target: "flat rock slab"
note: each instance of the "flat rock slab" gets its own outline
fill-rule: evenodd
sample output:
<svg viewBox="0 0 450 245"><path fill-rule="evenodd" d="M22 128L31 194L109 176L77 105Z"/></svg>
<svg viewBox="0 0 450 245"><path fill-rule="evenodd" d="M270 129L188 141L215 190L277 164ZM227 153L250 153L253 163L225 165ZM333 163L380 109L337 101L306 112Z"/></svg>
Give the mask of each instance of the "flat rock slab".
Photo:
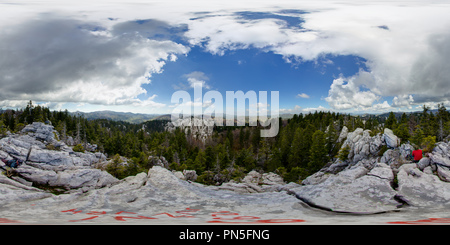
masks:
<svg viewBox="0 0 450 245"><path fill-rule="evenodd" d="M362 175L365 171L359 167L340 175L330 176L327 181L317 185L330 186L334 177L334 191L314 190L312 186L302 186L291 183L288 191L242 194L231 191L220 190L207 186L178 179L173 173L161 167L154 167L147 173L141 173L135 176L128 177L111 186L68 194L54 195L38 190L22 188L0 183L0 222L10 224L153 224L385 224L403 222L445 222L450 216L445 209L432 210L413 207L402 208L399 212L390 212L374 215L347 215L324 211L307 205L292 193L307 195L316 202L336 209L356 211L383 211L396 205L391 199L394 192L388 190L388 180L370 175ZM333 201L333 191L341 194L342 201ZM372 171L384 176L383 171ZM363 187L363 185L370 185L372 189ZM364 209L360 209L364 205L368 206Z"/></svg>
<svg viewBox="0 0 450 245"><path fill-rule="evenodd" d="M309 185L291 189L298 197L311 205L321 208L336 212L361 213L375 213L384 212L392 210L396 210L399 204L393 197L398 193L391 187L389 175L384 173L387 168L374 168L372 171L365 175L366 170L362 166L352 170L341 172L336 175L329 176L324 182L314 185ZM381 177L376 174L383 174ZM387 175L387 179L382 177Z"/></svg>
<svg viewBox="0 0 450 245"><path fill-rule="evenodd" d="M400 195L404 196L413 205L419 207L433 207L450 208L450 183L440 180L439 177L431 173L427 173L427 171L422 172L415 164L406 164L401 167L397 176L399 185L398 191Z"/></svg>
<svg viewBox="0 0 450 245"><path fill-rule="evenodd" d="M164 223L169 222L190 224L205 223L257 224L266 223L303 223L301 207L298 199L283 192L275 192L251 194L241 194L230 191L218 191L203 185L190 183L179 179L171 172L161 167L153 167L148 174L142 173L125 179L109 187L68 194L54 195L47 193L29 190L19 190L12 186L0 185L0 192L8 194L8 198L15 201L3 200L0 204L0 218L26 223L69 223L73 222L118 223L128 222L139 223Z"/></svg>

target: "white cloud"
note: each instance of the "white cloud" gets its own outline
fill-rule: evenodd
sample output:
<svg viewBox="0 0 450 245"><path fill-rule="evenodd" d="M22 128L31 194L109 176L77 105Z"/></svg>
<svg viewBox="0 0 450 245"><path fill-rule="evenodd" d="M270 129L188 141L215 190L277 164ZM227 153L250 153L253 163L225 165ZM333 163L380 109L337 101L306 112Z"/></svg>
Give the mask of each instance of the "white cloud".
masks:
<svg viewBox="0 0 450 245"><path fill-rule="evenodd" d="M325 99L333 109L339 110L356 109L366 109L372 106L374 102L380 99L380 97L370 91L363 91L360 89L364 86L358 84L358 76L352 76L354 77L346 78L340 77L334 80L330 88L328 96Z"/></svg>
<svg viewBox="0 0 450 245"><path fill-rule="evenodd" d="M271 1L229 0L226 5L210 1L161 1L149 3L139 0L134 3L102 1L91 2L80 0L76 2L44 1L37 2L21 1L19 5L3 4L0 25L0 99L11 105L15 101L40 100L60 103L67 102L113 105L131 105L144 102L136 97L148 93L142 86L148 83L152 74L160 72L166 63L176 61L178 55L187 55L189 48L170 40L182 38L191 44L201 46L211 53L221 55L228 51L253 47L283 55L286 61L314 61L326 54L339 55L355 55L365 59L369 71L361 71L354 75L330 81L330 88L325 99L334 110L361 110L410 107L422 103L446 102L450 94L450 36L448 32L450 25L449 7L438 2L420 1L408 2L402 5L395 2L349 1L340 2L322 1L279 1L275 4ZM283 16L301 18L301 24L292 25L281 18L269 17L242 18L238 11L255 11ZM196 80L209 87L206 79L192 77L187 79L191 87ZM386 101L378 103L383 97L394 97L390 106ZM282 10L302 10L306 12L286 11Z"/></svg>
<svg viewBox="0 0 450 245"><path fill-rule="evenodd" d="M336 85L336 80L332 83L327 100L334 109L348 109L365 110L371 108L386 108L385 103L375 104L380 98L407 95L414 95L414 103L432 101L437 102L445 100L450 94L449 70L450 54L448 29L450 24L449 6L422 1L417 1L404 6L389 2L370 4L361 1L353 5L351 1L341 3L317 1L311 2L290 8L306 10L306 14L288 13L284 15L301 17L304 22L295 28L289 27L282 21L275 19L241 19L231 11L223 11L217 15L209 14L198 20L192 20L189 24L189 30L186 34L193 44L202 45L209 51L216 54L223 54L228 50L256 47L283 55L286 61L315 61L325 54L340 55L354 55L367 59L368 72L360 72L346 80L353 79L348 85ZM288 1L279 1L279 9L292 7ZM396 107L405 102L398 97L392 106Z"/></svg>
<svg viewBox="0 0 450 245"><path fill-rule="evenodd" d="M209 81L209 77L204 73L199 71L195 71L188 74L185 74L184 77L186 77L190 87L193 88L194 88L197 86L201 86L202 88L211 89L211 87L205 82L208 81ZM185 87L184 88L186 87L182 85L180 86L175 86L179 88Z"/></svg>
<svg viewBox="0 0 450 245"><path fill-rule="evenodd" d="M278 21L271 19L244 21L232 15L222 15L193 21L189 23L189 30L185 35L190 39L190 43L194 45L198 45L206 41L205 47L210 53L222 55L228 50L244 49L249 47L264 48L270 46L274 46L284 42L287 40L287 36L281 28L281 26Z"/></svg>
<svg viewBox="0 0 450 245"><path fill-rule="evenodd" d="M296 97L299 98L303 98L307 99L311 97L310 96L304 93L300 93L299 95L298 93Z"/></svg>
<svg viewBox="0 0 450 245"><path fill-rule="evenodd" d="M294 108L290 109L280 108L279 111L280 114L291 114L308 113L312 113L318 111L331 112L335 110L327 108L326 108L322 106L315 107L311 107L303 108L301 106L297 105L295 105Z"/></svg>
<svg viewBox="0 0 450 245"><path fill-rule="evenodd" d="M395 96L392 101L393 102L392 105L394 107L407 107L408 109L412 109L412 105L414 101L413 96L411 95L398 95L400 96Z"/></svg>
<svg viewBox="0 0 450 245"><path fill-rule="evenodd" d="M91 24L54 15L41 20L25 22L3 32L0 41L0 53L9 59L0 59L0 99L13 100L25 100L63 102L80 102L93 104L114 105L127 105L158 106L151 99L142 101L137 99L137 95L144 95L148 92L142 88L142 84L149 84L151 75L160 72L167 61L174 60L174 56L187 53L190 49L172 41L162 40L150 40L137 33L115 33L109 32L100 26L94 26L108 34L97 35L93 33Z"/></svg>
<svg viewBox="0 0 450 245"><path fill-rule="evenodd" d="M382 103L374 104L370 109L375 112L378 111L378 112L382 111L385 111L392 110L392 107L387 103L389 102L385 101Z"/></svg>

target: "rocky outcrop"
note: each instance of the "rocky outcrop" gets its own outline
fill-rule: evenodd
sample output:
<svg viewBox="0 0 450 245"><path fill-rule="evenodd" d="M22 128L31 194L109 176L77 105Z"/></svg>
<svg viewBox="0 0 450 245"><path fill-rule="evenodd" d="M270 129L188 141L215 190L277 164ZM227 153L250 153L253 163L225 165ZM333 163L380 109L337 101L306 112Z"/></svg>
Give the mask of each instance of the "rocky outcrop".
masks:
<svg viewBox="0 0 450 245"><path fill-rule="evenodd" d="M195 117L191 118L186 118L174 120L168 123L165 128L166 131L172 132L178 127L185 131L185 134L190 134L194 138L202 140L204 143L207 138L211 136L213 132L214 120L212 119L205 119Z"/></svg>
<svg viewBox="0 0 450 245"><path fill-rule="evenodd" d="M278 191L283 190L286 184L281 176L271 172L269 173L262 173L262 174L258 172L253 170L248 173L242 180L240 183L232 180L232 181L224 183L216 188L218 190L228 190L240 193L257 193Z"/></svg>
<svg viewBox="0 0 450 245"><path fill-rule="evenodd" d="M36 168L26 164L25 164L15 170L15 172L28 181L31 181L35 185L39 186L58 187L63 188L63 190L83 189L83 191L93 188L101 188L116 183L118 180L106 172L98 169L84 168L77 168L65 169L62 171Z"/></svg>
<svg viewBox="0 0 450 245"><path fill-rule="evenodd" d="M84 191L93 188L101 188L118 182L118 180L106 172L93 168L94 164L101 162L106 161L106 156L98 152L75 152L63 142L58 140L58 135L57 131L53 129L53 126L38 122L33 122L35 123L25 126L19 134L9 134L7 137L0 139L0 157L7 160L16 159L23 161L21 165L14 169L9 169L11 177L10 180L21 184L25 183L29 186L43 188L47 190L70 191L80 189ZM8 169L3 163L0 166L4 173ZM24 188L25 190L32 191L36 191L37 189ZM17 187L10 182L7 183Z"/></svg>
<svg viewBox="0 0 450 245"><path fill-rule="evenodd" d="M0 162L3 173L0 177L0 217L34 222L43 220L79 222L90 221L122 222L127 220L148 221L174 219L195 217L192 222L206 220L211 223L266 223L297 222L302 219L329 221L330 217L313 211L319 209L334 213L377 214L401 210L409 205L419 209L447 210L450 205L450 145L446 142L439 142L430 154L417 163L410 163L405 158L412 147L405 143L389 149L387 138L394 138L389 131L373 136L366 130L358 129L353 132L341 132L342 147L349 147L348 159L338 159L303 181L301 185L294 183L285 183L281 177L274 173L249 172L240 182L231 181L218 186L206 186L195 182L196 171L171 172L165 166L163 158L151 158L157 163L146 173L142 173L120 180L93 166L106 161L106 157L101 153L85 152L73 152L72 148L57 139L57 134L44 124L36 124L19 134L11 134L1 140L0 157L7 159L23 159L24 163L13 171ZM348 216L352 223L356 216Z"/></svg>
<svg viewBox="0 0 450 245"><path fill-rule="evenodd" d="M159 156L161 157L155 156L149 156L148 159L153 165L154 166L160 166L166 168L170 167L168 162L165 158L164 156Z"/></svg>
<svg viewBox="0 0 450 245"><path fill-rule="evenodd" d="M173 171L175 176L180 179L182 180L191 181L196 181L196 180L198 176L195 170L185 170L181 171Z"/></svg>
<svg viewBox="0 0 450 245"><path fill-rule="evenodd" d="M355 213L380 212L396 209L399 204L394 198L396 191L390 186L393 179L393 175L390 167L385 164L378 164L370 171L362 165L358 165L344 171L342 171L335 175L331 175L322 182L317 184L304 186L292 189L298 198L307 202L313 203L318 206L323 207L335 212L351 212Z"/></svg>
<svg viewBox="0 0 450 245"><path fill-rule="evenodd" d="M304 186L292 189L298 198L307 202L316 207L320 207L329 211L365 213L374 213L397 209L405 204L421 207L450 207L450 144L440 141L428 156L423 158L417 163L412 163L406 158L412 152L413 148L409 143L399 144L398 138L389 129L385 129L383 134L379 134L371 137L368 130L357 129L353 132L347 133L347 137L343 143L342 147L349 147L348 159L344 161L338 159L303 181ZM384 145L387 150L381 152Z"/></svg>
<svg viewBox="0 0 450 245"><path fill-rule="evenodd" d="M383 136L386 143L387 147L391 148L395 148L399 146L399 138L395 135L394 135L393 131L385 127Z"/></svg>

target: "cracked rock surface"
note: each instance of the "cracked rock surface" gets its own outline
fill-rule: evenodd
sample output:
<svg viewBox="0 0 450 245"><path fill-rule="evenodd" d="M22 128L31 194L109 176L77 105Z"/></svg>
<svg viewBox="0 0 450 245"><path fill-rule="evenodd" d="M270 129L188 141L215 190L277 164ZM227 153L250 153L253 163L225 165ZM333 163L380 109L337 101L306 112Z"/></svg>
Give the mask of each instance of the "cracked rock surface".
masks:
<svg viewBox="0 0 450 245"><path fill-rule="evenodd" d="M280 177L272 173L261 174L255 171L250 172L241 183L225 183L220 186L207 186L182 179L162 166L155 166L146 173L142 173L119 180L92 166L107 160L102 154L88 152L75 154L69 146L57 140L53 128L44 124L34 123L24 128L21 134L13 134L1 139L0 158L24 158L25 162L12 173L0 162L3 173L0 177L0 222L5 223L33 223L56 224L74 222L111 223L190 224L220 223L237 224L298 224L309 223L316 224L339 223L358 224L395 222L401 220L425 219L430 217L446 219L450 201L450 156L448 143L440 141L429 156L418 163L408 163L404 158L411 146L404 144L380 153L381 146L388 144L394 145L394 136L389 131L371 137L369 132L360 129L350 132L344 128L340 136L344 146L351 147L346 161L336 160L303 181L302 185L294 183L284 183ZM59 150L50 150L45 147L49 144L57 145Z"/></svg>

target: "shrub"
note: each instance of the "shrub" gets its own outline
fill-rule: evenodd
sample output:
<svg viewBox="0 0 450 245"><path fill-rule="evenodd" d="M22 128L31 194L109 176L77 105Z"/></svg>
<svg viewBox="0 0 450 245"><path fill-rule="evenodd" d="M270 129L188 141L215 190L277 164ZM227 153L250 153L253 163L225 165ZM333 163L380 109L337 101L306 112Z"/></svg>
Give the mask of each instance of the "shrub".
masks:
<svg viewBox="0 0 450 245"><path fill-rule="evenodd" d="M383 156L383 155L388 149L387 145L382 145L378 153L378 156Z"/></svg>
<svg viewBox="0 0 450 245"><path fill-rule="evenodd" d="M340 149L338 154L338 158L342 161L344 161L348 160L348 156L350 152L350 148L347 144L346 146Z"/></svg>
<svg viewBox="0 0 450 245"><path fill-rule="evenodd" d="M126 177L129 175L126 175L126 168L122 163L122 159L121 161L120 155L116 154L113 158L111 162L106 166L106 171L116 178L121 179Z"/></svg>
<svg viewBox="0 0 450 245"><path fill-rule="evenodd" d="M85 151L84 147L80 144L78 144L73 147L73 151L78 152L84 152Z"/></svg>
<svg viewBox="0 0 450 245"><path fill-rule="evenodd" d="M427 153L431 152L435 146L436 142L436 136L427 136L429 137L425 137L422 142L422 147L424 152Z"/></svg>
<svg viewBox="0 0 450 245"><path fill-rule="evenodd" d="M293 167L289 173L285 174L284 179L285 181L290 182L294 182L300 184L302 180L309 176L309 172L305 169L300 167Z"/></svg>
<svg viewBox="0 0 450 245"><path fill-rule="evenodd" d="M197 182L207 185L215 185L214 176L215 175L214 172L210 171L205 171L199 176L198 177L196 181Z"/></svg>

